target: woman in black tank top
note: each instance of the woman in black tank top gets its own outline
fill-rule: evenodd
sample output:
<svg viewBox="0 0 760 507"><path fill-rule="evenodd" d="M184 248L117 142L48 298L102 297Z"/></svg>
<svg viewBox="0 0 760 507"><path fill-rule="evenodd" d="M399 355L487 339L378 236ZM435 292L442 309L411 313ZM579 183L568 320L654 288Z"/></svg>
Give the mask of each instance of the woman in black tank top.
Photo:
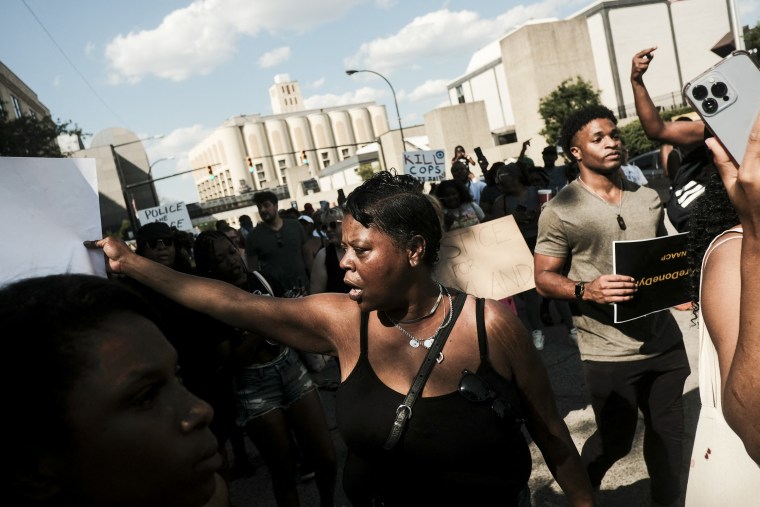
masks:
<svg viewBox="0 0 760 507"><path fill-rule="evenodd" d="M210 280L181 275L134 255L124 243L108 238L91 245L104 248L112 270L131 276L189 307L199 309L237 327L254 329L283 343L304 350L337 356L342 378L338 393L337 420L350 454L344 469L344 484L353 505L518 505L524 492L530 469L525 444L517 435L504 407L519 408L527 429L572 506L592 506L594 501L592 488L567 427L559 415L543 364L525 328L512 312L496 300L486 300L480 312L475 299L438 284L432 277L443 233L436 212L415 178L382 172L363 183L347 197L341 242L346 252L340 262L349 294L317 294L298 299L279 299L256 296ZM385 445L399 409L432 345L444 345L395 445L387 450ZM475 373L483 396L460 388L464 370ZM454 319L456 305L462 312Z"/></svg>

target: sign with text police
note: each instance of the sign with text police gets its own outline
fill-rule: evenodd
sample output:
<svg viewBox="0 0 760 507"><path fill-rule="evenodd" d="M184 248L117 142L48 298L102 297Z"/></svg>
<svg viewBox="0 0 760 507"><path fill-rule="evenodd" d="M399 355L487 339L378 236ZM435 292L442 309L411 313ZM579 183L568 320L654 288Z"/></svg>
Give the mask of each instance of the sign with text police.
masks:
<svg viewBox="0 0 760 507"><path fill-rule="evenodd" d="M138 211L138 218L141 225L153 222L163 222L171 227L175 227L180 230L189 231L193 230L192 222L184 202L179 202L145 209Z"/></svg>
<svg viewBox="0 0 760 507"><path fill-rule="evenodd" d="M687 232L645 240L627 241L613 241L613 273L632 276L636 281L637 291L632 300L614 305L614 322L619 323L642 317L690 301L688 280L689 272L686 247Z"/></svg>
<svg viewBox="0 0 760 507"><path fill-rule="evenodd" d="M404 174L411 175L421 181L442 181L445 177L446 160L444 150L430 150L428 151L405 151L403 155L404 161Z"/></svg>

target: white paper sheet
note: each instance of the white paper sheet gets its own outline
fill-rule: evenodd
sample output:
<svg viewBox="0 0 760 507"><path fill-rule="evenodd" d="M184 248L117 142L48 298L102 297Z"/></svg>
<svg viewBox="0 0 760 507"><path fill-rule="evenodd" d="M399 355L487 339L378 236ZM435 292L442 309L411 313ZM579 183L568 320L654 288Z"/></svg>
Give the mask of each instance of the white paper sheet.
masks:
<svg viewBox="0 0 760 507"><path fill-rule="evenodd" d="M83 158L26 158L0 157L0 236L2 240L0 251L0 286L24 278L65 272L95 274L105 277L105 265L102 251L88 250L82 244L84 240L98 239L102 237L95 160Z"/></svg>

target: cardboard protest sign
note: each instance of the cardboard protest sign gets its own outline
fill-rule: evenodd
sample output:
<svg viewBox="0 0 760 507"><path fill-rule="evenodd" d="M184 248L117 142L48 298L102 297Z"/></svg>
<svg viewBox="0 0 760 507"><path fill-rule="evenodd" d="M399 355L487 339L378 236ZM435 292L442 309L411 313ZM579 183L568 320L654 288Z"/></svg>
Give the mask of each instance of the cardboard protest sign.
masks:
<svg viewBox="0 0 760 507"><path fill-rule="evenodd" d="M643 240L613 242L613 270L615 274L629 275L635 278L638 290L632 301L614 305L614 322L619 323L642 317L690 301L688 282L689 270L687 262L686 233Z"/></svg>
<svg viewBox="0 0 760 507"><path fill-rule="evenodd" d="M444 150L430 150L426 151L420 150L418 151L405 151L403 155L404 163L404 174L411 175L421 181L439 181L445 179L446 160Z"/></svg>
<svg viewBox="0 0 760 507"><path fill-rule="evenodd" d="M82 241L102 238L95 159L67 158L0 157L0 168L4 181L0 188L0 212L4 218L0 223L0 235L4 238L3 247L0 251L0 285L30 277L61 273L84 273L105 276L105 264L102 252L86 249Z"/></svg>
<svg viewBox="0 0 760 507"><path fill-rule="evenodd" d="M453 287L476 296L494 299L502 299L535 287L533 273L533 257L512 215L465 228L446 232L441 240L440 260L436 268L436 277L442 284Z"/></svg>
<svg viewBox="0 0 760 507"><path fill-rule="evenodd" d="M163 222L171 227L175 227L180 230L189 231L193 231L193 226L186 206L184 202L167 204L141 210L138 211L137 215L141 226L153 222Z"/></svg>

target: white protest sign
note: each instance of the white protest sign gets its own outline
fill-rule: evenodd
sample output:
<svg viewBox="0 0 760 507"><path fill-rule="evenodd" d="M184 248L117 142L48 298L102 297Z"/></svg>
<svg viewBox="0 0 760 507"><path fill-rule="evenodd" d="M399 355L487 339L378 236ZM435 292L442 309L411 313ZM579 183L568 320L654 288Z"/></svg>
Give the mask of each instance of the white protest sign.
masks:
<svg viewBox="0 0 760 507"><path fill-rule="evenodd" d="M404 174L410 175L421 181L439 181L445 179L445 174L446 162L444 150L435 150L421 151L405 151L403 155L404 159Z"/></svg>
<svg viewBox="0 0 760 507"><path fill-rule="evenodd" d="M0 234L4 239L0 254L0 285L24 278L63 273L81 273L105 276L105 265L102 252L85 248L82 241L101 239L102 233L95 159L69 158L0 157L0 172L3 176L3 183L0 187Z"/></svg>
<svg viewBox="0 0 760 507"><path fill-rule="evenodd" d="M436 268L436 277L442 284L457 288L472 295L499 300L535 287L533 257L513 217L509 215L495 220L445 233L441 241L440 260Z"/></svg>
<svg viewBox="0 0 760 507"><path fill-rule="evenodd" d="M184 202L167 204L141 210L138 211L138 218L141 225L154 222L163 222L171 227L175 227L180 230L189 231L193 230L192 222Z"/></svg>

